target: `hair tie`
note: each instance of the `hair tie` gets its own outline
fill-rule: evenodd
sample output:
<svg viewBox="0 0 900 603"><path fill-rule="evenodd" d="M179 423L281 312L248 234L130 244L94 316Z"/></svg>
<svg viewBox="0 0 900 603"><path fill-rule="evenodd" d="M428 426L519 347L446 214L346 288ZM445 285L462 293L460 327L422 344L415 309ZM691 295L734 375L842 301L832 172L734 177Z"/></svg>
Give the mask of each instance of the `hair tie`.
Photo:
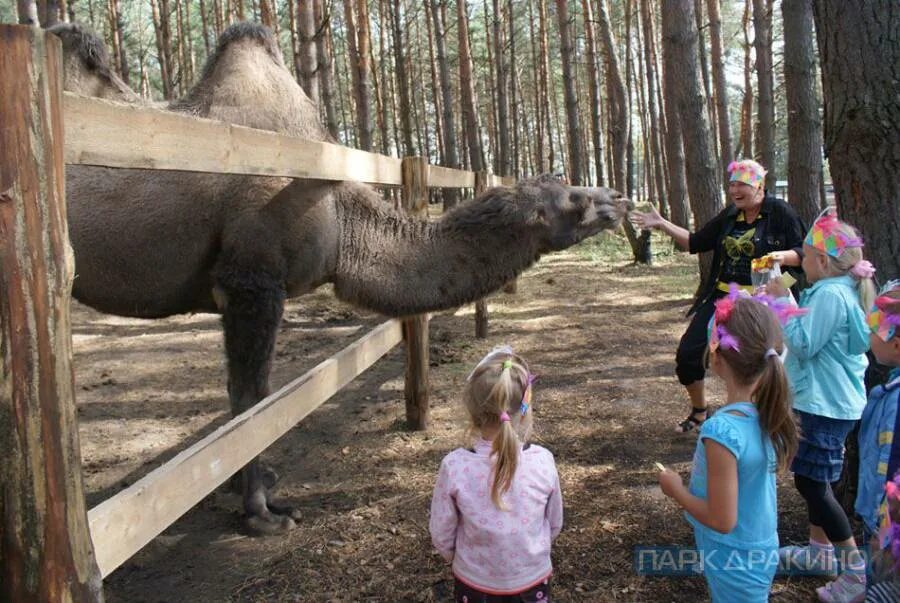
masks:
<svg viewBox="0 0 900 603"><path fill-rule="evenodd" d="M851 269L850 272L855 276L861 279L873 277L876 271L875 267L867 260L859 260Z"/></svg>
<svg viewBox="0 0 900 603"><path fill-rule="evenodd" d="M500 413L500 419L501 423L504 422L510 422L511 419L506 411L504 411Z"/></svg>
<svg viewBox="0 0 900 603"><path fill-rule="evenodd" d="M508 359L503 362L501 371L504 370L511 369L513 365L512 359Z"/></svg>
<svg viewBox="0 0 900 603"><path fill-rule="evenodd" d="M770 348L766 351L765 356L766 360L770 357L779 357L779 355L777 351L773 348Z"/></svg>

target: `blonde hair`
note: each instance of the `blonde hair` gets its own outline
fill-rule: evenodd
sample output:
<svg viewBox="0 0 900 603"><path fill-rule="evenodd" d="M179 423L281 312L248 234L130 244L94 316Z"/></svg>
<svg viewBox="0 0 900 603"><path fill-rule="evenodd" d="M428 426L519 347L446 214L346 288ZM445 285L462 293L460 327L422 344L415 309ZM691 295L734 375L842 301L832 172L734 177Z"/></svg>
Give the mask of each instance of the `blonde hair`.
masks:
<svg viewBox="0 0 900 603"><path fill-rule="evenodd" d="M831 277L850 274L857 282L857 287L860 305L864 312L868 312L874 302L876 295L876 288L872 277L861 277L851 273L852 268L859 262L864 259L862 247L845 247L837 257L832 256L818 250L826 259L825 275ZM850 225L842 221L837 221L834 232L844 235L848 240L860 238L858 232Z"/></svg>
<svg viewBox="0 0 900 603"><path fill-rule="evenodd" d="M491 454L495 459L492 471L491 498L497 509L504 509L501 496L509 490L518 465L519 451L531 432L531 412L521 413L521 403L530 384L528 364L519 356L513 353L500 352L492 354L475 369L468 380L463 395L464 403L471 420L471 430L476 431L485 428L499 428L493 442ZM504 412L510 420L500 420Z"/></svg>

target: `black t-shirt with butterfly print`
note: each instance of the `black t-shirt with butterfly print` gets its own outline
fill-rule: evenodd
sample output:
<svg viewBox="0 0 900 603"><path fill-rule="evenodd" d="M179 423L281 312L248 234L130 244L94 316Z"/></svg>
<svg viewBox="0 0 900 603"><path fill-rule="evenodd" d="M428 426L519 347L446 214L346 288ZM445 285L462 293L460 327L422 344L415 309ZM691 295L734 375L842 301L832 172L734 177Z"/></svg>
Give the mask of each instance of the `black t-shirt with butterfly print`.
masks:
<svg viewBox="0 0 900 603"><path fill-rule="evenodd" d="M712 277L706 279L704 289L696 299L688 314L692 314L697 308L713 296L719 281L729 282L728 278L741 284L750 284L750 259L761 257L774 251L794 250L802 257L802 246L806 228L796 211L783 200L766 195L756 220L750 225L743 223L744 231L736 230L742 212L731 203L715 217L689 236L689 252L694 253L713 251ZM731 258L726 247L734 253L737 248L743 250L736 260ZM739 240L741 235L745 235L751 228L754 232L743 241ZM734 245L725 243L728 236L737 238ZM799 277L800 269L787 269ZM752 245L752 250L748 244L748 240Z"/></svg>

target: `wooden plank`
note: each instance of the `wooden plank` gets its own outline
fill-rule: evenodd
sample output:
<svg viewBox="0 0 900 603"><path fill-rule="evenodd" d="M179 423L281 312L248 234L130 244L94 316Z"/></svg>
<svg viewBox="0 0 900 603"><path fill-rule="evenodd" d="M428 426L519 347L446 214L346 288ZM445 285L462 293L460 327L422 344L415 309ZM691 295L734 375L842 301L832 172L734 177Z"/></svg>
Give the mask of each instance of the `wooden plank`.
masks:
<svg viewBox="0 0 900 603"><path fill-rule="evenodd" d="M402 185L401 160L329 143L305 140L274 133L156 109L134 106L65 93L65 163L127 168L174 170L358 181L387 185Z"/></svg>
<svg viewBox="0 0 900 603"><path fill-rule="evenodd" d="M401 341L401 326L399 320L391 320L382 324L334 356L325 361L207 436L137 482L89 511L88 519L101 573L105 577L146 544L316 408L360 374Z"/></svg>
<svg viewBox="0 0 900 603"><path fill-rule="evenodd" d="M408 428L415 430L427 429L429 413L429 336L427 315L414 315L403 320L403 331L407 354L404 392ZM428 193L430 169L426 159L422 157L405 157L403 161L403 180L402 199L403 207L412 215L427 216Z"/></svg>
<svg viewBox="0 0 900 603"><path fill-rule="evenodd" d="M62 50L59 38L33 26L0 25L0 120L2 135L0 146L0 440L3 452L0 480L0 601L103 601L102 584L91 546L84 495L73 384L70 309L74 263L67 231L62 112Z"/></svg>
<svg viewBox="0 0 900 603"><path fill-rule="evenodd" d="M475 186L475 176L474 172L454 169L441 166L430 166L428 176L428 188L467 188Z"/></svg>

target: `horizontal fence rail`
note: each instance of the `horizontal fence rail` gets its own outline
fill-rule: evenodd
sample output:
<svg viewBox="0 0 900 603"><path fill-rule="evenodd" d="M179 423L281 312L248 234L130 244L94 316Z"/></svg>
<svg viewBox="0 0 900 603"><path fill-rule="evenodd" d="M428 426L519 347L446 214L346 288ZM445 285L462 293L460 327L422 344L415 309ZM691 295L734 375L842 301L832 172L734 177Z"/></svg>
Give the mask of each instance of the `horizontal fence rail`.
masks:
<svg viewBox="0 0 900 603"><path fill-rule="evenodd" d="M378 185L404 186L403 160L320 141L313 141L148 107L135 106L65 93L64 97L65 163L120 168L168 170L365 182ZM104 578L300 421L403 340L401 321L391 319L224 425L127 488L88 511L88 522L99 569ZM475 172L428 165L425 186L432 188L475 188L477 179ZM515 179L485 173L484 186L510 186Z"/></svg>
<svg viewBox="0 0 900 603"><path fill-rule="evenodd" d="M131 105L81 96L66 91L64 95L65 163L123 168L173 170L317 179L339 181L348 180L394 186L402 185L402 160L326 142L312 141L154 108ZM455 188L475 187L475 176L473 172L437 166L429 166L428 187ZM514 178L492 176L490 185L513 185Z"/></svg>
<svg viewBox="0 0 900 603"><path fill-rule="evenodd" d="M400 320L389 320L230 421L124 490L104 501L88 512L88 522L99 569L104 578L310 413L369 367L402 340Z"/></svg>

